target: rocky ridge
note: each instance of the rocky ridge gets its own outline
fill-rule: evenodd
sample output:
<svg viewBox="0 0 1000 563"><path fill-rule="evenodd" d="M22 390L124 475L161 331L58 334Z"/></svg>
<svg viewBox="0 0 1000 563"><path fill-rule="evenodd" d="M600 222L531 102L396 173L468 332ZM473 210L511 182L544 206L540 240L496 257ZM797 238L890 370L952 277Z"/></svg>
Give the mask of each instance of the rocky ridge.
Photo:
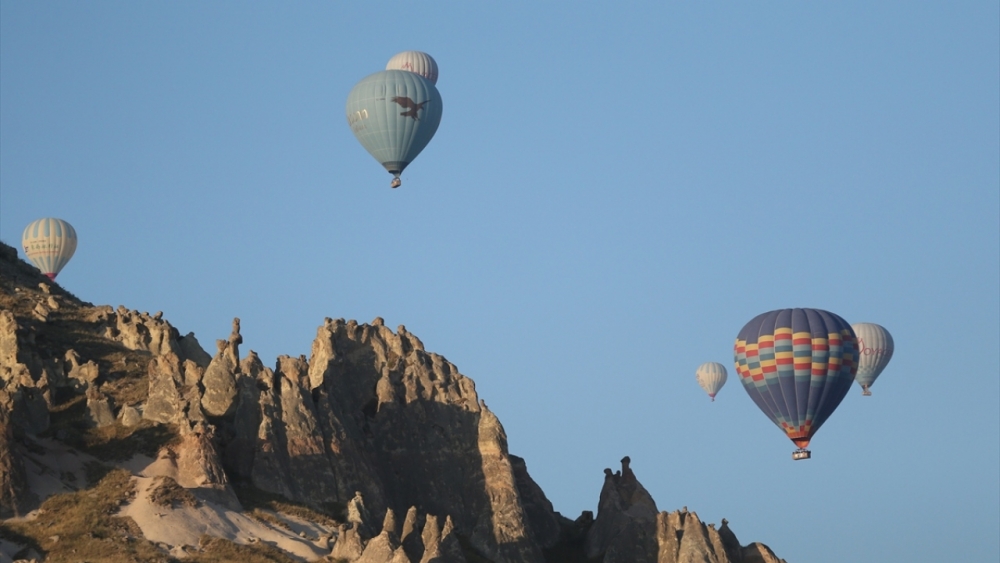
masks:
<svg viewBox="0 0 1000 563"><path fill-rule="evenodd" d="M252 350L241 356L240 319L234 319L229 338L217 341L215 355L207 354L192 333L182 336L162 315L84 303L21 262L12 248L0 248L0 512L17 521L44 500L30 488L25 458L44 436L99 455L106 463L122 465L139 451L148 462L135 479L154 470L218 510L247 512L247 491L307 507L341 522L313 542L331 560L377 563L477 561L540 563L546 561L776 563L780 560L763 544L740 545L725 521L717 529L686 510L661 513L624 458L620 472L606 470L596 518L587 511L573 522L558 513L529 475L525 461L509 453L503 425L478 396L473 382L443 357L425 350L422 342L400 325L394 333L379 317L369 324L327 318L318 329L309 358L281 356L270 369Z"/></svg>

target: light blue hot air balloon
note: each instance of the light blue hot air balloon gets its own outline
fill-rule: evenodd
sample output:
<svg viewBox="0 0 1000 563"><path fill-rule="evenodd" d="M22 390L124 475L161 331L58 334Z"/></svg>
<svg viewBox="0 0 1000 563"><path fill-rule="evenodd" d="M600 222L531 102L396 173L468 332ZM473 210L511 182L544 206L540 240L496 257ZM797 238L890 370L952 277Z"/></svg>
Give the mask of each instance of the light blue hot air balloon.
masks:
<svg viewBox="0 0 1000 563"><path fill-rule="evenodd" d="M385 70L371 75L361 80L350 92L346 105L347 121L353 132L364 148L394 176L391 187L398 187L401 183L399 176L409 163L426 147L438 128L442 114L442 99L434 84L425 78L412 72L397 70Z"/></svg>
<svg viewBox="0 0 1000 563"><path fill-rule="evenodd" d="M22 235L22 247L27 258L44 274L53 280L74 254L77 247L77 235L74 228L66 221L56 218L42 218L33 222L26 227Z"/></svg>

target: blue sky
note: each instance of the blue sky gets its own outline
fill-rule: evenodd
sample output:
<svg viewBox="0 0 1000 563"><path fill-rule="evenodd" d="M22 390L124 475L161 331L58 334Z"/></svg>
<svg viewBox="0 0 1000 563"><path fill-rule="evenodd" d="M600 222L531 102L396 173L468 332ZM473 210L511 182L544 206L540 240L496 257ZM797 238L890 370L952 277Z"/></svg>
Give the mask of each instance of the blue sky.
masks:
<svg viewBox="0 0 1000 563"><path fill-rule="evenodd" d="M58 281L85 301L163 313L183 333L193 330L210 353L238 315L247 347L273 366L277 354L306 354L324 316L402 324L469 376L507 429L511 452L521 456L558 511L571 518L596 507L603 473L625 454L662 511L688 506L709 522L726 517L742 542L763 541L789 562L995 561L1000 551L1000 15L996 2L717 3L529 3L1 2L0 7L0 239L17 247L23 226L40 216L60 216L76 226L81 247ZM792 445L755 407L734 376L712 404L693 380L695 367L708 360L732 365L732 344L740 328L758 313L784 307L816 307L889 328L897 342L895 356L867 399L855 388L814 438L812 461L792 462ZM435 139L404 173L402 189L389 189L390 176L357 144L344 119L345 98L355 83L409 48L429 52L438 60L444 115Z"/></svg>

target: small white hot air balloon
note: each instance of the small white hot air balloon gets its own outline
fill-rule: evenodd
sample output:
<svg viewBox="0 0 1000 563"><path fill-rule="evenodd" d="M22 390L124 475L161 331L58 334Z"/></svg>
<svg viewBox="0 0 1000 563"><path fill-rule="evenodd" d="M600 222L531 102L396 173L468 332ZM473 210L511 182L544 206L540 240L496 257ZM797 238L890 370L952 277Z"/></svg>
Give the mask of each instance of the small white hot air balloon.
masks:
<svg viewBox="0 0 1000 563"><path fill-rule="evenodd" d="M727 381L727 370L723 364L715 362L707 362L698 367L696 371L696 378L698 383L708 394L713 402L716 395L721 389Z"/></svg>
<svg viewBox="0 0 1000 563"><path fill-rule="evenodd" d="M857 374L855 380L862 387L864 396L871 396L870 388L892 358L894 348L894 344L891 334L882 326L872 323L859 323L852 325L858 340L859 357Z"/></svg>
<svg viewBox="0 0 1000 563"><path fill-rule="evenodd" d="M27 258L44 274L53 280L74 254L77 247L77 235L74 228L66 221L56 218L43 218L33 222L26 227L22 235L22 247Z"/></svg>
<svg viewBox="0 0 1000 563"><path fill-rule="evenodd" d="M393 56L389 61L385 70L402 70L412 72L424 77L435 85L438 78L438 67L436 62L429 54L419 51L404 51Z"/></svg>

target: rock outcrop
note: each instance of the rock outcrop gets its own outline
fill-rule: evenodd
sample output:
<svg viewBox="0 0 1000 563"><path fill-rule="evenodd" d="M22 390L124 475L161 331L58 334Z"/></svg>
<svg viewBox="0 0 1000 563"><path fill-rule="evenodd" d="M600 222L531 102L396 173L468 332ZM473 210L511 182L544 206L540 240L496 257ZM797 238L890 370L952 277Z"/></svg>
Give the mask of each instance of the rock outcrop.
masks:
<svg viewBox="0 0 1000 563"><path fill-rule="evenodd" d="M524 459L514 455L509 456L520 498L529 527L535 540L541 548L549 548L558 543L561 537L563 524L541 488L528 474L526 463Z"/></svg>
<svg viewBox="0 0 1000 563"><path fill-rule="evenodd" d="M272 496L346 519L338 528L333 522L315 540L331 559L367 563L538 563L565 559L611 562L704 563L781 563L763 544L740 545L724 520L718 531L689 511L661 512L636 477L626 456L618 473L606 470L596 518L588 511L573 522L559 515L529 474L526 461L510 454L504 427L477 394L475 384L442 356L426 351L422 342L402 326L392 332L379 317L370 324L327 318L318 329L309 357L280 356L271 369L251 350L241 359L240 319L234 319L229 339L217 341L217 354L208 356L191 333L184 337L161 315L84 303L21 262L10 247L0 244L0 514L22 514L36 502L27 489L24 455L30 439L55 424L54 439L80 444L87 437L104 440L130 435L136 445L158 436L149 454L158 474L220 507L241 511L236 489Z"/></svg>
<svg viewBox="0 0 1000 563"><path fill-rule="evenodd" d="M216 417L222 417L230 415L234 412L237 389L236 385L239 365L239 354L238 347L242 340L240 333L239 318L233 320L233 328L229 340L221 340L217 341L218 352L206 368L202 382L204 393L201 399L201 404L206 414Z"/></svg>
<svg viewBox="0 0 1000 563"><path fill-rule="evenodd" d="M598 558L606 563L647 562L656 563L656 530L657 508L654 500L639 482L630 467L630 458L626 456L621 462L622 470L614 473L609 469L605 469L605 480L600 497L597 516L586 538L585 551L588 558Z"/></svg>
<svg viewBox="0 0 1000 563"><path fill-rule="evenodd" d="M26 323L20 323L12 310L0 309L0 388L4 393L4 408L7 424L34 432L41 432L48 428L49 422L48 404L51 379L59 379L62 374L61 370L55 371L60 362L44 361L34 350L35 334ZM30 310L30 301L24 307Z"/></svg>
<svg viewBox="0 0 1000 563"><path fill-rule="evenodd" d="M143 418L155 422L169 424L186 423L189 427L192 423L204 420L204 414L201 409L201 399L199 388L202 372L200 367L190 360L186 360L182 363L180 358L171 351L163 355L152 359L148 364L148 396L143 411Z"/></svg>
<svg viewBox="0 0 1000 563"><path fill-rule="evenodd" d="M673 512L658 512L652 499L636 478L630 467L630 458L624 457L621 471L612 473L610 469L605 469L605 484L601 493L598 516L588 531L585 544L585 554L588 561L613 562L688 563L782 563L767 546L757 543L742 547L724 519L718 531L713 524L704 524L694 512L689 512L686 507Z"/></svg>
<svg viewBox="0 0 1000 563"><path fill-rule="evenodd" d="M11 421L10 413L13 409L13 402L7 392L0 388L0 518L4 518L21 515L29 505L32 496L28 488L23 458L19 451L14 436L14 426Z"/></svg>
<svg viewBox="0 0 1000 563"><path fill-rule="evenodd" d="M81 365L79 356L74 350L70 349L65 355L65 362L68 367L65 369L67 377L76 389L86 389L90 386L96 383L100 372L96 363L92 359L82 364Z"/></svg>
<svg viewBox="0 0 1000 563"><path fill-rule="evenodd" d="M226 464L257 487L304 503L331 502L347 503L360 491L368 509L377 519L391 509L398 513L417 505L432 514L451 514L454 533L466 536L477 551L496 561L543 561L542 554L529 526L501 424L478 400L473 383L442 357L425 351L421 342L401 326L395 334L378 319L370 325L328 319L318 331L310 359L282 356L273 372L254 359L240 363L233 376L236 383L233 404L223 421ZM538 521L554 521L551 505L539 500ZM541 493L524 470L520 480L536 497ZM215 384L204 380L206 398ZM212 365L224 356L222 346Z"/></svg>
<svg viewBox="0 0 1000 563"><path fill-rule="evenodd" d="M438 517L432 514L419 515L416 507L410 507L400 533L393 509L387 509L380 531L368 540L364 538L365 534L359 530L372 529L371 519L358 518L362 514L356 510L349 518L350 522L339 529L339 536L331 552L331 559L357 563L468 563L450 517L446 515L442 526Z"/></svg>

